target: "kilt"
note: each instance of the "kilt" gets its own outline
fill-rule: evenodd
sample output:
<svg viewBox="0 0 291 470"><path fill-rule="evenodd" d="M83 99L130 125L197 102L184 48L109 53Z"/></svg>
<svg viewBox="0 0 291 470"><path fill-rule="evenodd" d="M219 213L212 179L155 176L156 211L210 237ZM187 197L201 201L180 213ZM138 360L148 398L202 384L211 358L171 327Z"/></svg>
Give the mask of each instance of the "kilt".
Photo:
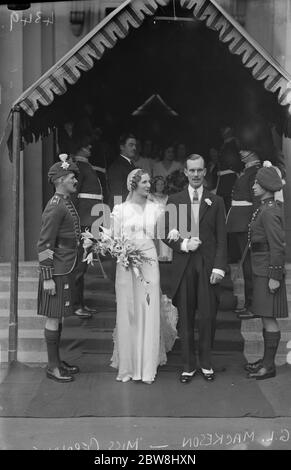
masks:
<svg viewBox="0 0 291 470"><path fill-rule="evenodd" d="M252 304L249 310L254 314L262 317L275 318L284 318L288 317L288 308L285 278L283 278L278 289L275 294L271 294L268 287L269 279L268 277L253 275L253 293Z"/></svg>
<svg viewBox="0 0 291 470"><path fill-rule="evenodd" d="M50 295L44 291L43 286L43 280L41 274L39 278L38 295L37 310L37 314L51 318L55 318L60 319L64 317L73 315L74 308L72 295L75 284L75 270L67 275L61 275L53 276L53 279L56 285L56 293L54 296Z"/></svg>

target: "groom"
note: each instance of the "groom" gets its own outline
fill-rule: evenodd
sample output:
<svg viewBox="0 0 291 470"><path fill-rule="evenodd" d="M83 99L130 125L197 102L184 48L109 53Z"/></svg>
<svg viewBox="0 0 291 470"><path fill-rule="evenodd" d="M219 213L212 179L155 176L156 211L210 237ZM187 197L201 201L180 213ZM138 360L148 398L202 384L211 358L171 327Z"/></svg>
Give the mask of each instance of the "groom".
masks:
<svg viewBox="0 0 291 470"><path fill-rule="evenodd" d="M170 196L168 202L168 210L176 209L177 217L177 223L175 227L167 217L166 224L166 237L163 241L173 249L173 258L168 296L173 299L179 313L179 334L181 343L183 370L179 380L183 383L189 383L197 372L197 365L195 353L194 328L195 318L197 314L199 339L198 343L199 371L205 380L210 381L215 379L211 361L211 350L214 340L219 282L223 279L227 261L227 246L224 204L222 198L211 193L202 186L206 172L204 159L199 155L193 154L188 157L185 164L184 172L189 182L188 187L181 192ZM176 237L172 239L168 236L172 229L176 229Z"/></svg>

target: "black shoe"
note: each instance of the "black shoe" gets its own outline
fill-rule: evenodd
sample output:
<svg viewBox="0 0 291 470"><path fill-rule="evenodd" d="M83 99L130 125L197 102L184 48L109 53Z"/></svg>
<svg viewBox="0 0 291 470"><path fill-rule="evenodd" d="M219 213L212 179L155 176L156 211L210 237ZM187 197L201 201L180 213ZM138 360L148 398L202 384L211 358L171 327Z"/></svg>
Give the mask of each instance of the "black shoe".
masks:
<svg viewBox="0 0 291 470"><path fill-rule="evenodd" d="M54 380L60 383L63 383L72 382L74 379L66 370L61 367L56 367L52 369L51 369L48 367L47 366L46 373L47 378Z"/></svg>
<svg viewBox="0 0 291 470"><path fill-rule="evenodd" d="M75 315L80 318L83 319L88 319L92 318L92 313L90 313L82 308L78 308L80 309L75 310L74 315Z"/></svg>
<svg viewBox="0 0 291 470"><path fill-rule="evenodd" d="M276 375L276 368L274 367L269 368L269 369L263 366L256 372L251 373L249 373L247 377L248 378L254 378L257 380L263 380L277 376Z"/></svg>
<svg viewBox="0 0 291 470"><path fill-rule="evenodd" d="M214 381L215 377L215 373L214 372L208 373L203 372L203 371L201 368L199 371L203 378L207 381Z"/></svg>
<svg viewBox="0 0 291 470"><path fill-rule="evenodd" d="M66 362L65 361L61 361L61 367L69 374L76 374L80 372L80 371L79 367L74 365L70 365Z"/></svg>
<svg viewBox="0 0 291 470"><path fill-rule="evenodd" d="M99 313L98 312L98 310L96 309L91 308L87 306L83 306L85 307L82 307L82 310L88 313L95 314Z"/></svg>
<svg viewBox="0 0 291 470"><path fill-rule="evenodd" d="M186 384L190 383L195 375L196 375L196 369L192 375L184 375L183 372L180 376L180 379L179 379L181 383Z"/></svg>
<svg viewBox="0 0 291 470"><path fill-rule="evenodd" d="M255 362L251 363L249 363L245 364L244 368L247 372L254 373L258 372L258 371L262 366L262 359L260 359Z"/></svg>

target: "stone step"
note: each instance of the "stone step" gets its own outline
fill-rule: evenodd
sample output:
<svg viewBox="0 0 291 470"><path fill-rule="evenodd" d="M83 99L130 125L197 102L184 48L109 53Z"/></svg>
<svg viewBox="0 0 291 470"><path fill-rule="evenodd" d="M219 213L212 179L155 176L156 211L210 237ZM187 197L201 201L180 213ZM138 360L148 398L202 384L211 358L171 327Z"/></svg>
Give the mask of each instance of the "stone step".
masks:
<svg viewBox="0 0 291 470"><path fill-rule="evenodd" d="M37 315L35 310L18 310L19 328L30 329L40 328L45 322L44 317ZM95 328L108 329L114 330L116 315L116 311L111 309L105 312L99 312L90 319L90 325ZM240 324L233 312L220 312L218 316L217 329L230 329L239 330ZM8 328L9 320L9 310L0 310L0 330L4 328ZM79 326L81 320L75 316L67 318L66 322L68 326ZM228 313L222 317L221 313Z"/></svg>
<svg viewBox="0 0 291 470"><path fill-rule="evenodd" d="M261 332L262 330L262 323L260 319L254 319L250 320L246 320L242 321L241 326L241 330L242 334L248 334L254 332ZM277 319L280 327L281 331L291 332L291 318L286 318L282 319Z"/></svg>
<svg viewBox="0 0 291 470"><path fill-rule="evenodd" d="M105 352L109 353L112 349L112 331L96 329L90 330L83 332L81 338L77 331L73 329L64 330L62 341L62 347L69 349L73 346L71 345L80 343L81 347L85 351ZM18 343L19 351L35 351L36 354L46 351L46 347L43 334L43 329L33 329L27 330L23 329L19 330ZM217 330L214 350L223 351L227 351L231 350L236 351L243 351L243 345L242 338L239 332L234 333L227 330ZM6 330L2 330L0 333L0 346L2 351L8 349L8 339ZM180 351L180 341L177 339L174 350L176 351Z"/></svg>
<svg viewBox="0 0 291 470"><path fill-rule="evenodd" d="M112 306L112 307L116 305L115 296L112 292L108 291L98 292L91 293L90 297L87 302L88 306L92 307L105 307ZM19 308L23 309L36 310L37 304L37 291L25 291L23 292L19 292L18 299L18 304ZM0 309L8 309L10 304L10 296L9 292L0 292ZM86 297L86 290L85 292L85 299Z"/></svg>
<svg viewBox="0 0 291 470"><path fill-rule="evenodd" d="M99 291L114 291L114 284L108 279L99 276L90 274L89 276L86 276L86 280L85 284L86 288ZM38 277L32 277L26 276L28 277L23 277L19 278L18 285L19 292L27 292L36 291L37 293L39 280ZM10 278L7 276L0 276L0 292L10 292Z"/></svg>
<svg viewBox="0 0 291 470"><path fill-rule="evenodd" d="M35 260L30 262L20 262L19 265L19 277L38 277L38 264ZM0 263L0 276L9 277L10 277L11 269L11 264L9 263Z"/></svg>
<svg viewBox="0 0 291 470"><path fill-rule="evenodd" d="M25 262L19 262L18 270L19 272L19 277L24 277L29 276L34 277L38 277L38 269L39 265L37 261L29 261ZM10 277L11 269L11 263L0 263L0 276ZM95 262L94 266L88 266L88 273L94 273L102 276L102 272L99 264ZM105 272L111 268L112 263L110 259L103 259L102 264Z"/></svg>

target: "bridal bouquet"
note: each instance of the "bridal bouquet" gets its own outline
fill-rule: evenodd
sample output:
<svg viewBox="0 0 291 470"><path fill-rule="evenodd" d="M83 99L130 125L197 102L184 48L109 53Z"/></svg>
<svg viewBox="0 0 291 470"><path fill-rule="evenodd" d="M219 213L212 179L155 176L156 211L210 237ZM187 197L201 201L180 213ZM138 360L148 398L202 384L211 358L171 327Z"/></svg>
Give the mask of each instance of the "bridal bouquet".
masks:
<svg viewBox="0 0 291 470"><path fill-rule="evenodd" d="M94 254L98 256L99 254L104 255L108 254L115 259L126 269L132 269L136 277L140 279L143 283L147 291L147 287L149 282L144 279L142 271L142 267L143 263L152 263L154 259L146 256L143 250L140 249L135 246L134 241L129 240L123 235L117 237L113 237L110 230L101 227L102 231L100 234L100 239L95 239L91 233L87 230L80 235L83 241L84 255L83 261L93 265L94 259ZM147 302L149 303L149 295L147 292Z"/></svg>

